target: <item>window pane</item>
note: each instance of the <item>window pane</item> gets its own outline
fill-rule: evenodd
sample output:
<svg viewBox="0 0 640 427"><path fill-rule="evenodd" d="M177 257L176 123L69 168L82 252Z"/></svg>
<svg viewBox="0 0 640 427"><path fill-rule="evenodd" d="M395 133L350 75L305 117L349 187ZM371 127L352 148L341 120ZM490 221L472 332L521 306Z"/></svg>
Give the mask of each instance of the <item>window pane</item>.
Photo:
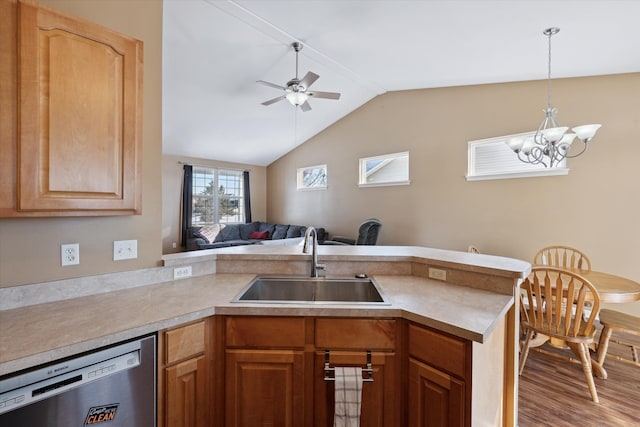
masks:
<svg viewBox="0 0 640 427"><path fill-rule="evenodd" d="M194 167L193 178L193 195L192 199L193 207L192 223L197 226L219 223L244 223L244 187L242 171L229 170L201 167Z"/></svg>
<svg viewBox="0 0 640 427"><path fill-rule="evenodd" d="M303 168L298 168L297 173L297 189L323 189L327 188L327 165L317 165Z"/></svg>
<svg viewBox="0 0 640 427"><path fill-rule="evenodd" d="M404 152L360 159L360 172L359 185L401 185L409 183L409 152Z"/></svg>

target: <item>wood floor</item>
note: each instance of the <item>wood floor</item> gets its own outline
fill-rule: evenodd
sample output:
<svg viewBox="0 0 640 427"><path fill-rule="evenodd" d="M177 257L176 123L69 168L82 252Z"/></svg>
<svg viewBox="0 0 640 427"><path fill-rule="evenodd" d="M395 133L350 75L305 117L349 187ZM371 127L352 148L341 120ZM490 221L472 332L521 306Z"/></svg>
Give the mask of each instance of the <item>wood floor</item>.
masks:
<svg viewBox="0 0 640 427"><path fill-rule="evenodd" d="M591 399L581 366L577 364L561 361L550 355L531 350L519 383L519 427L546 426L616 427L640 426L640 368L622 362L607 358L604 365L608 373L607 380L595 378L600 403L596 404ZM625 355L628 359L631 353L624 348L612 343L609 350L610 354ZM638 337L625 336L630 341L640 343Z"/></svg>

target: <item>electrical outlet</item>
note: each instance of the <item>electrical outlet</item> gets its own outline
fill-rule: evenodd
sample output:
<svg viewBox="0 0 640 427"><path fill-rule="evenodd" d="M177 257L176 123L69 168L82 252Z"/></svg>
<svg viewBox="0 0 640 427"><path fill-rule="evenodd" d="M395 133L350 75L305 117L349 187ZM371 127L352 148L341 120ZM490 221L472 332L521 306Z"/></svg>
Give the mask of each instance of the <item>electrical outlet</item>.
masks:
<svg viewBox="0 0 640 427"><path fill-rule="evenodd" d="M61 266L78 265L79 263L79 246L78 242L73 244L61 244Z"/></svg>
<svg viewBox="0 0 640 427"><path fill-rule="evenodd" d="M113 246L113 260L116 261L120 260L133 259L137 258L137 240L124 240L122 241L114 241Z"/></svg>
<svg viewBox="0 0 640 427"><path fill-rule="evenodd" d="M428 274L429 278L446 281L446 270L433 268L429 268L428 270Z"/></svg>
<svg viewBox="0 0 640 427"><path fill-rule="evenodd" d="M185 266L183 267L178 267L174 268L174 272L173 277L174 275L174 280L186 278L192 276L192 267L190 266Z"/></svg>

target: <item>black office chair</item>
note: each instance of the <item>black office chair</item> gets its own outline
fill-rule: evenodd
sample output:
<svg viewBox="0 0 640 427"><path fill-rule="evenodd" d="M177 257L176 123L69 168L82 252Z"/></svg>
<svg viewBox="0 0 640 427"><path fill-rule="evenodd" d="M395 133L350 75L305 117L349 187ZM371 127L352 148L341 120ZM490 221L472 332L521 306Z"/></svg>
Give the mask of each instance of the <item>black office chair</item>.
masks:
<svg viewBox="0 0 640 427"><path fill-rule="evenodd" d="M329 245L376 245L379 232L382 225L379 219L371 218L364 221L359 227L358 237L357 240L341 236L334 236L331 240L327 240L322 244Z"/></svg>

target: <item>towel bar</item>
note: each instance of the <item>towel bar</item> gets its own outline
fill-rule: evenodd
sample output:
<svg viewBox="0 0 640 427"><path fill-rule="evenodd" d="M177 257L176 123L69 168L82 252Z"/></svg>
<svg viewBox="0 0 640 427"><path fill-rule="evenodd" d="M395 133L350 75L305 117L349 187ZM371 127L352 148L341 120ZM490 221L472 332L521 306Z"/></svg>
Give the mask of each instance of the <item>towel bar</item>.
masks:
<svg viewBox="0 0 640 427"><path fill-rule="evenodd" d="M324 364L324 381L335 381L335 368L330 366L330 350L326 349L325 351ZM366 367L362 368L363 378L363 382L373 382L373 371L371 359L371 350L366 350Z"/></svg>

